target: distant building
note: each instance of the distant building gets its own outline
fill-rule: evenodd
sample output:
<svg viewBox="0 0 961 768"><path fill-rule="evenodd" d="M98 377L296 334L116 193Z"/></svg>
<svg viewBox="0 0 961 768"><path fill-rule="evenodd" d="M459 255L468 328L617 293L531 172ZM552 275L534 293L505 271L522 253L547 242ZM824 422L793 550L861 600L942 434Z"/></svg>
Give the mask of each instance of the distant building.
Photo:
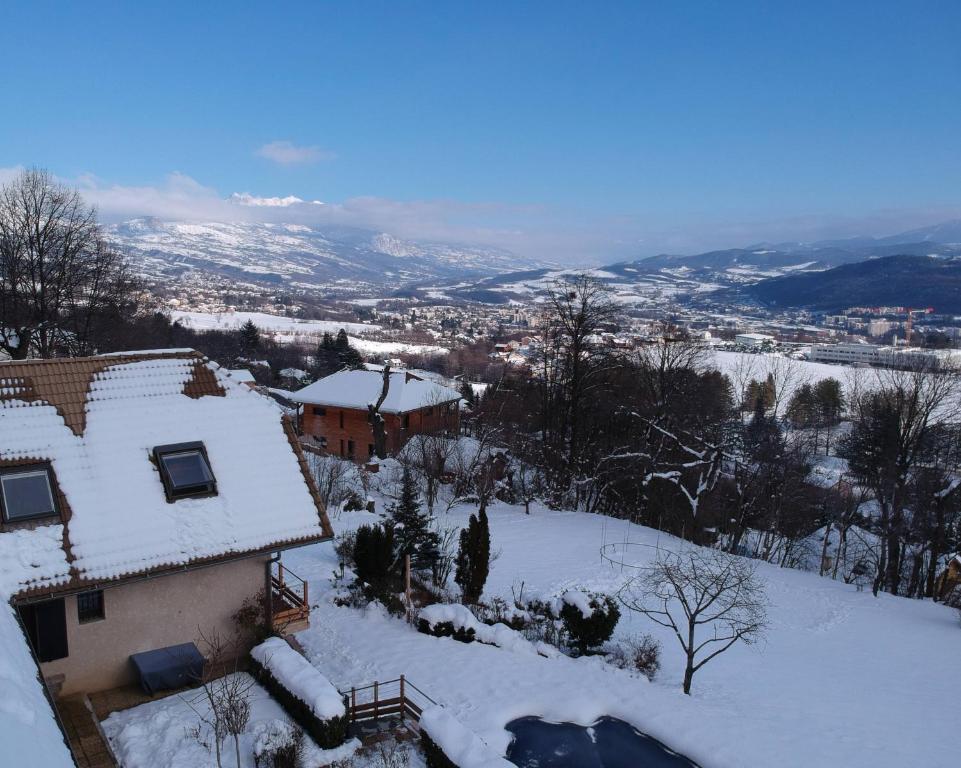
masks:
<svg viewBox="0 0 961 768"><path fill-rule="evenodd" d="M938 365L940 357L934 352L917 348L904 348L854 342L856 343L812 344L810 359L815 362L836 363L855 365L872 365L888 367L907 367L919 365Z"/></svg>
<svg viewBox="0 0 961 768"><path fill-rule="evenodd" d="M878 345L863 343L840 343L836 344L812 344L810 359L816 362L853 364L869 365L878 362Z"/></svg>
<svg viewBox="0 0 961 768"><path fill-rule="evenodd" d="M867 325L867 334L872 337L879 337L883 336L890 331L897 328L899 324L885 320L870 320Z"/></svg>
<svg viewBox="0 0 961 768"><path fill-rule="evenodd" d="M735 335L735 343L739 345L750 347L760 347L766 344L773 344L775 341L775 337L766 334L754 333L743 333Z"/></svg>
<svg viewBox="0 0 961 768"><path fill-rule="evenodd" d="M366 461L374 455L374 434L368 418L370 405L376 404L383 390L383 375L381 371L356 370L339 372L324 378L292 394L290 398L304 406L300 418L300 427L302 434L313 439L320 448L329 453L360 462ZM388 392L379 410L385 421L388 454L396 454L414 434L455 433L459 430L460 392L402 370L390 372Z"/></svg>

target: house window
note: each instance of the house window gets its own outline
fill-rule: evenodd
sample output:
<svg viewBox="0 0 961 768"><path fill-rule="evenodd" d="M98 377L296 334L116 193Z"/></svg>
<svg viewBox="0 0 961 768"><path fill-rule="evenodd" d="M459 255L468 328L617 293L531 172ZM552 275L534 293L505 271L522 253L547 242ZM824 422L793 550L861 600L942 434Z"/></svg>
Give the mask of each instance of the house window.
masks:
<svg viewBox="0 0 961 768"><path fill-rule="evenodd" d="M402 429L409 429L410 418L409 414L403 414L402 419Z"/></svg>
<svg viewBox="0 0 961 768"><path fill-rule="evenodd" d="M321 447L326 449L327 447L327 440L326 436L318 436L317 439Z"/></svg>
<svg viewBox="0 0 961 768"><path fill-rule="evenodd" d="M339 425L340 429L344 429L344 411L341 410L339 413Z"/></svg>
<svg viewBox="0 0 961 768"><path fill-rule="evenodd" d="M345 443L343 439L341 439L340 442L340 454L341 456L345 456Z"/></svg>
<svg viewBox="0 0 961 768"><path fill-rule="evenodd" d="M326 408L321 406L313 406L312 411L313 415L318 416L326 416Z"/></svg>
<svg viewBox="0 0 961 768"><path fill-rule="evenodd" d="M154 455L158 465L168 502L173 502L181 498L210 496L217 494L216 482L210 467L203 443L199 442L159 446L154 448Z"/></svg>
<svg viewBox="0 0 961 768"><path fill-rule="evenodd" d="M374 444L368 444L368 456L372 458L374 456L374 452L375 448Z"/></svg>
<svg viewBox="0 0 961 768"><path fill-rule="evenodd" d="M347 445L348 457L353 458L355 454L355 444L353 440L348 440Z"/></svg>
<svg viewBox="0 0 961 768"><path fill-rule="evenodd" d="M52 489L50 470L46 465L26 468L22 467L4 471L0 476L0 508L2 508L3 520L7 522L14 522L59 514Z"/></svg>
<svg viewBox="0 0 961 768"><path fill-rule="evenodd" d="M101 620L105 618L104 607L104 595L103 590L95 590L77 594L78 621L82 624Z"/></svg>
<svg viewBox="0 0 961 768"><path fill-rule="evenodd" d="M46 662L67 657L68 653L65 608L65 600L58 599L18 606L19 615L31 645L39 661Z"/></svg>

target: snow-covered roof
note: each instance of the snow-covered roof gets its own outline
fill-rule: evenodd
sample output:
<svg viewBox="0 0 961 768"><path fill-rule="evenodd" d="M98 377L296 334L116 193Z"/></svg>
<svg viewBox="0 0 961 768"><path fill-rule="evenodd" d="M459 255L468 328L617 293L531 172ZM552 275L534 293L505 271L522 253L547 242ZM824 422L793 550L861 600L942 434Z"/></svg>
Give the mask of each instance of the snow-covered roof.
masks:
<svg viewBox="0 0 961 768"><path fill-rule="evenodd" d="M292 400L302 403L367 410L368 404L375 404L382 391L383 376L381 372L362 370L348 370L330 375L292 394ZM379 411L385 413L402 413L443 403L460 400L461 396L458 391L403 371L393 371L390 375L388 393Z"/></svg>
<svg viewBox="0 0 961 768"><path fill-rule="evenodd" d="M13 607L0 601L0 689L3 699L0 703L0 744L3 748L4 764L14 766L42 766L46 768L74 768L75 763L70 754L43 689L25 637L17 621Z"/></svg>
<svg viewBox="0 0 961 768"><path fill-rule="evenodd" d="M331 536L331 530L292 430L271 402L196 353L159 351L106 357L0 363L0 466L49 462L61 500L61 519L32 526L7 524L0 532L0 595L4 600L21 592L66 588L243 553L265 551ZM202 441L217 484L217 495L203 498L185 498L169 504L151 454L155 446Z"/></svg>
<svg viewBox="0 0 961 768"><path fill-rule="evenodd" d="M228 371L231 378L236 381L242 383L257 383L252 373L247 368L242 368L240 369L232 369Z"/></svg>

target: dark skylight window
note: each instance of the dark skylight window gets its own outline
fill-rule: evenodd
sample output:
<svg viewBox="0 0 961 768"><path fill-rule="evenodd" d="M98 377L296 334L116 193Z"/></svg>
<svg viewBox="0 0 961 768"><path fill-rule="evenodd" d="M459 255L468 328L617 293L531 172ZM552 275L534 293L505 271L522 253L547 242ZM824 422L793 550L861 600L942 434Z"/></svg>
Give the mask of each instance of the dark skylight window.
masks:
<svg viewBox="0 0 961 768"><path fill-rule="evenodd" d="M216 495L216 482L209 464L203 443L196 442L171 445L159 446L153 450L161 475L168 501L175 501L182 498Z"/></svg>
<svg viewBox="0 0 961 768"><path fill-rule="evenodd" d="M49 471L45 466L35 468L21 468L14 470L7 470L0 474L0 503L5 521L12 522L53 515L58 512L52 490Z"/></svg>

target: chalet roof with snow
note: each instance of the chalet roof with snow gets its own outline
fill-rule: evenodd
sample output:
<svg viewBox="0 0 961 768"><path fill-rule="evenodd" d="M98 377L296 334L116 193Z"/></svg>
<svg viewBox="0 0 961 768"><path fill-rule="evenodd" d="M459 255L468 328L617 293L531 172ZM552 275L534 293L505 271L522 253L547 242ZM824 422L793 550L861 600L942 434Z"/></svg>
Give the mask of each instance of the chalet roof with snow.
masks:
<svg viewBox="0 0 961 768"><path fill-rule="evenodd" d="M57 514L29 520L11 520L9 514L0 517L0 595L5 600L14 595L56 592L149 572L162 572L191 564L274 550L331 537L332 531L293 432L271 401L230 377L225 370L191 350L162 350L86 358L0 363L0 485L10 474L46 466ZM155 448L183 444L201 445L215 486L206 496L169 499Z"/></svg>
<svg viewBox="0 0 961 768"><path fill-rule="evenodd" d="M292 394L292 399L296 402L307 404L367 410L368 404L375 404L381 395L383 383L383 375L381 371L351 370L332 374ZM455 390L432 381L424 379L406 371L391 371L387 396L379 410L384 413L403 413L445 403L458 401L462 396Z"/></svg>

